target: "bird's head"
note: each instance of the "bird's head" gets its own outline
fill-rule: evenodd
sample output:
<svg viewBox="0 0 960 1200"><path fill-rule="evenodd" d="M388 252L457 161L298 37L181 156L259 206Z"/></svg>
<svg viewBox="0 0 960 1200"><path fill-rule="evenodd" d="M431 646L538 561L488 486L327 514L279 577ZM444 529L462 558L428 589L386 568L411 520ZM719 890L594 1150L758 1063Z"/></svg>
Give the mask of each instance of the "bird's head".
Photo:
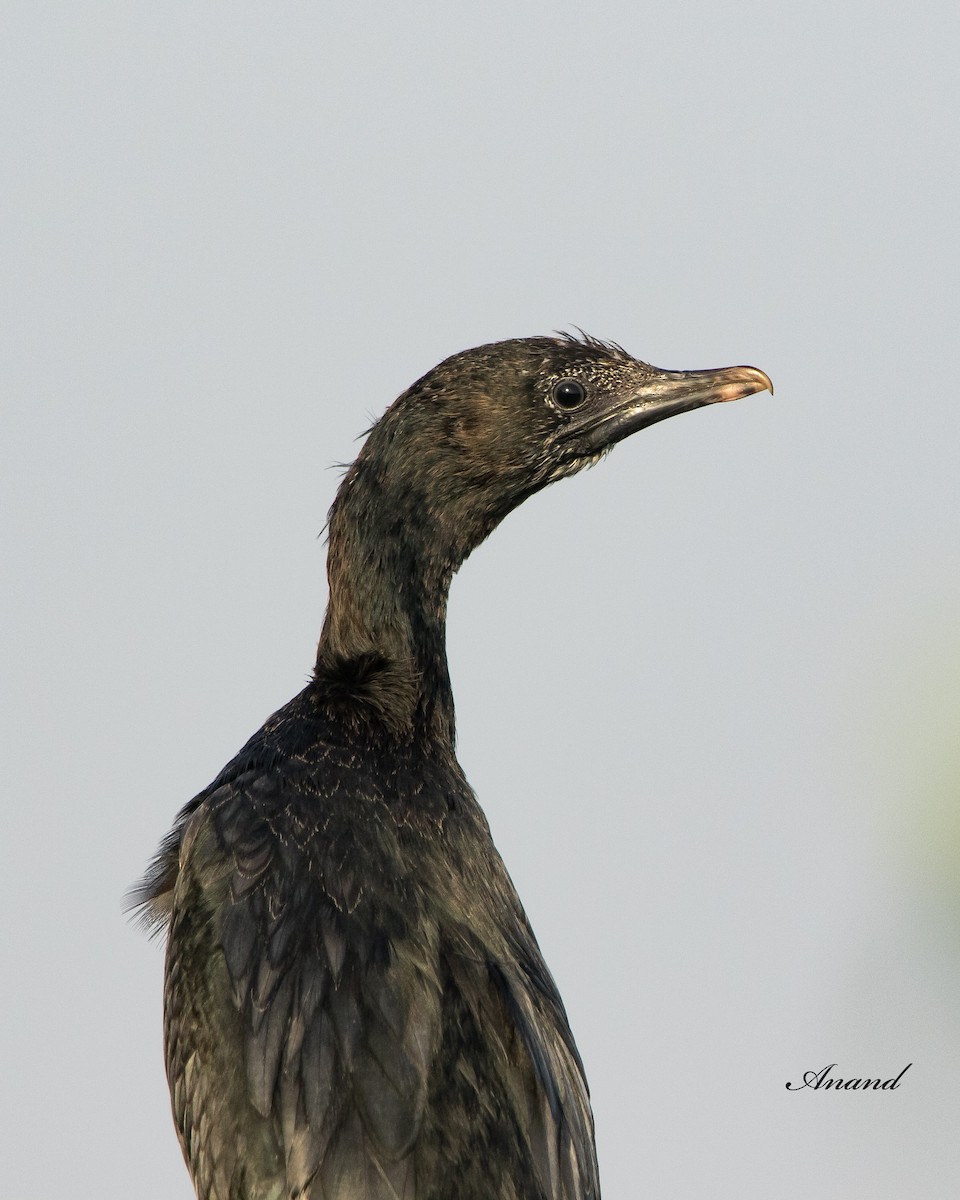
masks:
<svg viewBox="0 0 960 1200"><path fill-rule="evenodd" d="M757 368L745 366L690 372L665 371L638 360L616 345L587 337L559 336L504 341L474 348L449 357L411 386L374 426L344 485L349 491L353 477L364 477L401 519L428 526L432 547L446 546L453 570L508 512L540 488L597 461L612 446L639 429L684 411L773 388L768 377Z"/></svg>
<svg viewBox="0 0 960 1200"><path fill-rule="evenodd" d="M752 366L688 372L663 371L635 359L618 346L583 337L560 336L512 340L482 346L451 356L412 385L376 423L340 488L329 517L328 577L331 595L318 652L316 679L327 699L340 696L378 714L398 731L413 729L418 710L429 727L452 740L453 718L443 632L447 591L453 572L509 511L545 485L583 469L632 432L682 411L772 388L767 375Z"/></svg>

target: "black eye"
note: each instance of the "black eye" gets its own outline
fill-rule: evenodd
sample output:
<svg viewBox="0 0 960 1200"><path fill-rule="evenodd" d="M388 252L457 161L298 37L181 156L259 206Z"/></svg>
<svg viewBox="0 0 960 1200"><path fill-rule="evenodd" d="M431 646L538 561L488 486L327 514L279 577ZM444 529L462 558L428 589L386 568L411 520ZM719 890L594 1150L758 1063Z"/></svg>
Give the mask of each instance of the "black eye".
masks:
<svg viewBox="0 0 960 1200"><path fill-rule="evenodd" d="M576 379L565 379L560 381L554 386L552 394L554 401L558 407L564 410L573 410L583 404L586 399L586 391L583 385Z"/></svg>

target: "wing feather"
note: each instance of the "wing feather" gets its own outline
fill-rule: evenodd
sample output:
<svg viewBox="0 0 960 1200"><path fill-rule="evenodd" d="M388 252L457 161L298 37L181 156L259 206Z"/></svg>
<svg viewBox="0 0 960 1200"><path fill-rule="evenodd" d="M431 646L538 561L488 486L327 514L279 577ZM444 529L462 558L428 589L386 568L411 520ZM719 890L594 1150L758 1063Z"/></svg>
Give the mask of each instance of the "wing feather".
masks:
<svg viewBox="0 0 960 1200"><path fill-rule="evenodd" d="M351 863L359 860L347 826L330 830L305 801L302 788L279 773L249 770L221 780L190 804L175 838L167 840L139 899L161 912L171 909L166 996L167 1060L178 1130L201 1198L279 1194L311 1200L355 1197L359 1200L412 1200L415 1194L415 1143L423 1121L430 1075L439 1042L440 1001L430 927L409 910L407 887L399 883L391 906L391 867L396 875L399 858L388 841L381 849L384 866L377 911L366 901ZM148 887L172 890L169 902Z"/></svg>
<svg viewBox="0 0 960 1200"><path fill-rule="evenodd" d="M562 1005L516 896L491 847L492 890L474 895L454 881L448 902L423 893L421 846L408 853L398 839L416 836L386 815L357 822L355 804L383 804L377 795L366 796L348 773L339 791L319 792L295 757L228 773L187 806L175 835L167 839L138 897L160 920L171 911L166 990L167 1061L178 1131L201 1200L282 1196L297 1200L415 1200L424 1127L435 1140L423 1161L449 1171L449 1135L476 1154L487 1136L506 1137L516 1149L519 1174L491 1184L490 1199L597 1200L599 1193L588 1092ZM378 883L367 896L359 880L356 863ZM459 1107L453 1113L436 1107L440 1095ZM454 1059L437 1059L442 1044ZM469 1032L456 1025L466 1011ZM436 878L450 879L445 861ZM358 828L369 841L357 846Z"/></svg>

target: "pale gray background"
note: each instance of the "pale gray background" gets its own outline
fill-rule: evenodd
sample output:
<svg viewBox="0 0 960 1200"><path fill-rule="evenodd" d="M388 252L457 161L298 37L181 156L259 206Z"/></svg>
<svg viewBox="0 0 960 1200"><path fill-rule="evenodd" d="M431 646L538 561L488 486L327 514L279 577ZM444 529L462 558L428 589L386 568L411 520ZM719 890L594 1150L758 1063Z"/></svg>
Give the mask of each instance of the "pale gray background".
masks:
<svg viewBox="0 0 960 1200"><path fill-rule="evenodd" d="M605 464L530 501L472 558L453 587L449 635L462 756L564 995L592 1084L605 1197L956 1197L959 1185L960 505L957 386L958 33L955 4L664 2L649 4L4 4L0 71L3 187L2 305L3 671L2 1119L4 1196L188 1197L191 1193L171 1126L160 1049L161 951L124 922L120 902L179 808L306 679L324 605L322 524L357 433L421 372L463 346L577 324L667 368L753 362L772 374L778 391L661 424L621 446ZM909 1073L895 1093L787 1093L784 1082L834 1061L848 1075Z"/></svg>

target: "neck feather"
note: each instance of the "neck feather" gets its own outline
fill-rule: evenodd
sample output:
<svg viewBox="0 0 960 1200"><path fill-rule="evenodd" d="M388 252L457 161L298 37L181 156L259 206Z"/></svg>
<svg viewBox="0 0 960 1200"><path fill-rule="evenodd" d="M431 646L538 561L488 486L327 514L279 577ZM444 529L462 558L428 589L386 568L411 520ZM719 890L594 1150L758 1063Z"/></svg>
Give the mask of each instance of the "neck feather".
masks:
<svg viewBox="0 0 960 1200"><path fill-rule="evenodd" d="M405 489L385 490L383 472L361 459L350 469L330 513L328 562L329 602L318 649L316 678L321 688L345 706L374 714L399 736L422 734L454 743L454 710L446 657L446 607L450 581L460 560L414 493Z"/></svg>

